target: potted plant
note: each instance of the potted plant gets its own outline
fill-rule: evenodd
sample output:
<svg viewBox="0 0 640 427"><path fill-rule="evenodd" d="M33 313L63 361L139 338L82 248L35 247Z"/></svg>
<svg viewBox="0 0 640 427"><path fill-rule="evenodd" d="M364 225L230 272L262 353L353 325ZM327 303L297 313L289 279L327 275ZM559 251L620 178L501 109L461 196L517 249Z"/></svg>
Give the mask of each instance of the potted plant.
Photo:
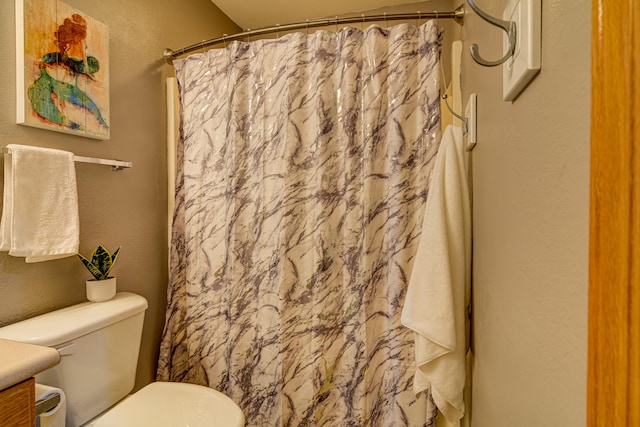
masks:
<svg viewBox="0 0 640 427"><path fill-rule="evenodd" d="M77 255L95 279L86 280L86 287L87 299L94 302L101 302L113 298L116 292L116 278L109 276L109 274L114 265L120 250L120 246L111 254L100 244L93 252L90 260L78 253Z"/></svg>

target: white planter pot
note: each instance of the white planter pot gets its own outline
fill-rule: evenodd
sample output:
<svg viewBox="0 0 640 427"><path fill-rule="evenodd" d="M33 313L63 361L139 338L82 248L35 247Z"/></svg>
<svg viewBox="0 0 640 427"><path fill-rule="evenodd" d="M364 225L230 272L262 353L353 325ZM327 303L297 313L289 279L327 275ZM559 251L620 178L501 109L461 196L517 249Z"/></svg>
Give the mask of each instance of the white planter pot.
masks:
<svg viewBox="0 0 640 427"><path fill-rule="evenodd" d="M88 301L97 302L101 302L109 300L115 296L116 292L116 277L111 277L104 280L86 280L86 293Z"/></svg>

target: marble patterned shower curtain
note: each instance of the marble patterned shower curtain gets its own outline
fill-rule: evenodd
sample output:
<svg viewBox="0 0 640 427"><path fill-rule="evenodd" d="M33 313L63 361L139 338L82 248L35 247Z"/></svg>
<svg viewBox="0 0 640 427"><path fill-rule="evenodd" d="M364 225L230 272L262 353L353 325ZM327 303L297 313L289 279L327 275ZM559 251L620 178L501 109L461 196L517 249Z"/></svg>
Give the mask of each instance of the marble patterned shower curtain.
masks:
<svg viewBox="0 0 640 427"><path fill-rule="evenodd" d="M226 393L244 410L248 426L433 426L435 409L428 393L417 397L412 393L413 334L400 324L402 305L420 233L430 173L440 137L438 65L441 35L432 21L418 27L404 23L387 29L373 26L365 30L347 28L337 32L294 33L277 39L232 43L227 47L175 61L183 111L176 198L167 315L159 359L158 379L203 384Z"/></svg>

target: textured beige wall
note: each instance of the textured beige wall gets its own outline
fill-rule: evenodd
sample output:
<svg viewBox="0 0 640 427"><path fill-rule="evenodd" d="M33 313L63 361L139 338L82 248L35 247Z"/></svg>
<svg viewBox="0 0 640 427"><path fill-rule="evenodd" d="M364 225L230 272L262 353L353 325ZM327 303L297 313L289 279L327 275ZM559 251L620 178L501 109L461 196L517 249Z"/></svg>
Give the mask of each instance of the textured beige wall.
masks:
<svg viewBox="0 0 640 427"><path fill-rule="evenodd" d="M502 101L502 68L484 68L474 63L467 52L471 43L478 43L483 56L488 59L501 58L502 33L470 13L464 27L463 101L474 91L478 94L478 144L472 155L474 198L474 261L473 284L475 365L473 373L472 427L584 426L586 421L586 365L587 343L589 133L590 80L590 2L577 0L542 0L542 71L515 103ZM507 0L481 1L488 12L500 17Z"/></svg>
<svg viewBox="0 0 640 427"><path fill-rule="evenodd" d="M154 376L159 338L163 327L167 277L166 196L166 136L165 79L173 70L161 60L165 47L177 49L209 38L236 31L237 27L216 9L209 0L110 0L64 0L69 4L106 24L110 31L111 89L111 140L100 141L15 125L15 29L13 1L2 1L0 7L0 42L3 54L0 71L0 146L12 143L49 147L72 151L78 155L128 160L134 163L133 169L115 173L105 166L77 164L81 231L81 253L89 253L99 243L110 249L122 246L121 254L114 269L119 290L139 293L148 299L150 306L146 316L138 374L137 387L149 382ZM5 324L85 300L84 282L89 275L76 257L27 265L22 258L14 258L2 253L0 257L0 326Z"/></svg>

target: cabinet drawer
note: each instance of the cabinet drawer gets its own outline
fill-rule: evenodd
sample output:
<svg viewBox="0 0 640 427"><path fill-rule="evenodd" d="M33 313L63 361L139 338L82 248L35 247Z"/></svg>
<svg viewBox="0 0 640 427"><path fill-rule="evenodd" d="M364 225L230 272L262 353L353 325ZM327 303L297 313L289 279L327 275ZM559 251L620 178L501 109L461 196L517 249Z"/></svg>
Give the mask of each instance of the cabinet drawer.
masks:
<svg viewBox="0 0 640 427"><path fill-rule="evenodd" d="M31 427L35 426L35 381L33 377L0 392L0 419L3 425L15 427Z"/></svg>

